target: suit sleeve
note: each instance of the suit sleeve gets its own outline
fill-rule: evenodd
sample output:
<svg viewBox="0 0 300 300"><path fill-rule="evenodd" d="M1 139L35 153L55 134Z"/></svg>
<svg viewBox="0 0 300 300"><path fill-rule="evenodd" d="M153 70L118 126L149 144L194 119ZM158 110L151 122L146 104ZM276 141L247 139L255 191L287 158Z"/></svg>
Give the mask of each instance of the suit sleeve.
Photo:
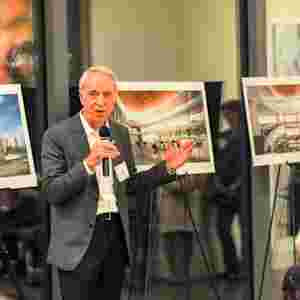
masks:
<svg viewBox="0 0 300 300"><path fill-rule="evenodd" d="M77 162L71 167L69 167L67 162L62 144L56 136L58 136L49 131L47 131L43 137L42 152L42 167L43 171L42 188L45 193L50 204L62 204L71 199L77 194L78 194L83 190L87 180L88 175L84 167L83 162Z"/></svg>

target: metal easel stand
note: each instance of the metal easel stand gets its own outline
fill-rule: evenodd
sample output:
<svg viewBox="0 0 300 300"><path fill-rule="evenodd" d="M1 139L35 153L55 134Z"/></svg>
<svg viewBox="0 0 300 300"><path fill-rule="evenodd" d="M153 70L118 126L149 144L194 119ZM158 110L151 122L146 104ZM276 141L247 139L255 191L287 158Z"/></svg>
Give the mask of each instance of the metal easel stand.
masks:
<svg viewBox="0 0 300 300"><path fill-rule="evenodd" d="M279 197L279 186L281 171L282 164L280 164L277 171L275 184L273 201L272 206L270 221L268 226L267 239L265 246L264 254L264 258L262 271L261 280L259 285L259 289L258 300L261 300L263 295L263 291L267 262L269 257L272 233L272 229L274 221L274 217L277 206L277 202ZM293 247L293 253L294 263L296 263L296 259L295 238L295 200L293 195L292 200L292 208L291 206L292 212L292 225ZM290 167L289 163L286 164Z"/></svg>

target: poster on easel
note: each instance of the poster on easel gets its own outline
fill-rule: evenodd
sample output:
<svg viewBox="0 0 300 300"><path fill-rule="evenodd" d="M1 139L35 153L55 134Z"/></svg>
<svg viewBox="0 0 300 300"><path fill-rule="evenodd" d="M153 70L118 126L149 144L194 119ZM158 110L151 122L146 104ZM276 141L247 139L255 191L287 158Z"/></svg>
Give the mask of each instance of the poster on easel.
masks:
<svg viewBox="0 0 300 300"><path fill-rule="evenodd" d="M116 109L114 115L114 119L128 127L133 148L133 152L137 163L138 170L143 170L150 167L161 159L168 144L178 145L192 140L193 144L193 148L192 157L178 171L179 174L187 173L191 174L204 173L211 173L215 171L209 124L205 90L203 82L157 82L141 81L139 82L118 82L119 95Z"/></svg>
<svg viewBox="0 0 300 300"><path fill-rule="evenodd" d="M0 85L0 189L6 188L19 189L17 188L37 187L37 177L34 165L32 152L23 101L21 87L19 84L10 84L6 85Z"/></svg>
<svg viewBox="0 0 300 300"><path fill-rule="evenodd" d="M243 96L245 103L247 121L252 159L254 166L271 165L286 163L291 163L300 161L300 77L284 78L242 78L243 90Z"/></svg>

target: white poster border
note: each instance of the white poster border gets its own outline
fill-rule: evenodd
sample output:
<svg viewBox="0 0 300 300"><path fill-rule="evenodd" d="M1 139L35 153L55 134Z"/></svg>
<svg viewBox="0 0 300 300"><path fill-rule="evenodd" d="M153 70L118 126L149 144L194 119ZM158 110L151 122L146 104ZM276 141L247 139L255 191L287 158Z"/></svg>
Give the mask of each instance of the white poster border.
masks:
<svg viewBox="0 0 300 300"><path fill-rule="evenodd" d="M300 161L300 150L294 152L280 153L270 153L256 154L255 145L254 138L255 140L255 130L251 121L251 110L249 104L248 89L249 87L270 86L290 86L294 85L300 87L300 77L279 77L275 78L259 77L251 77L247 78L242 78L242 83L243 97L245 104L246 117L248 129L250 145L251 155L254 166L275 165L286 163L294 163ZM299 95L295 95L300 98L300 92Z"/></svg>
<svg viewBox="0 0 300 300"><path fill-rule="evenodd" d="M34 164L32 151L29 134L24 105L22 93L21 86L20 84L6 84L4 85L0 85L0 96L11 95L16 95L18 100L18 106L20 114L21 124L23 131L23 135L25 143L27 158L29 166L29 174L12 176L4 177L0 177L0 189L4 189L8 188L15 189L33 187L37 187L38 183L36 172Z"/></svg>
<svg viewBox="0 0 300 300"><path fill-rule="evenodd" d="M211 173L215 173L214 159L212 145L212 139L209 121L205 86L203 81L183 81L179 82L175 81L118 81L117 84L119 92L126 91L200 91L202 95L203 99L203 110L207 135L209 161L193 162L187 162L181 167L177 170L177 174L188 174ZM137 167L138 171L145 170L149 169L153 164L138 164Z"/></svg>

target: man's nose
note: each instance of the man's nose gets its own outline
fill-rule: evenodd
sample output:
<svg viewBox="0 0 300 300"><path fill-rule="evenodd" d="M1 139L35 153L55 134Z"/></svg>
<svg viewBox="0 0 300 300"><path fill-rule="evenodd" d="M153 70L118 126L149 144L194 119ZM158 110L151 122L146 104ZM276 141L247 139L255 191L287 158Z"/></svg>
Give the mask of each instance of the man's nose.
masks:
<svg viewBox="0 0 300 300"><path fill-rule="evenodd" d="M102 94L101 94L99 95L98 95L96 99L96 103L99 105L103 105L104 103L104 98Z"/></svg>

